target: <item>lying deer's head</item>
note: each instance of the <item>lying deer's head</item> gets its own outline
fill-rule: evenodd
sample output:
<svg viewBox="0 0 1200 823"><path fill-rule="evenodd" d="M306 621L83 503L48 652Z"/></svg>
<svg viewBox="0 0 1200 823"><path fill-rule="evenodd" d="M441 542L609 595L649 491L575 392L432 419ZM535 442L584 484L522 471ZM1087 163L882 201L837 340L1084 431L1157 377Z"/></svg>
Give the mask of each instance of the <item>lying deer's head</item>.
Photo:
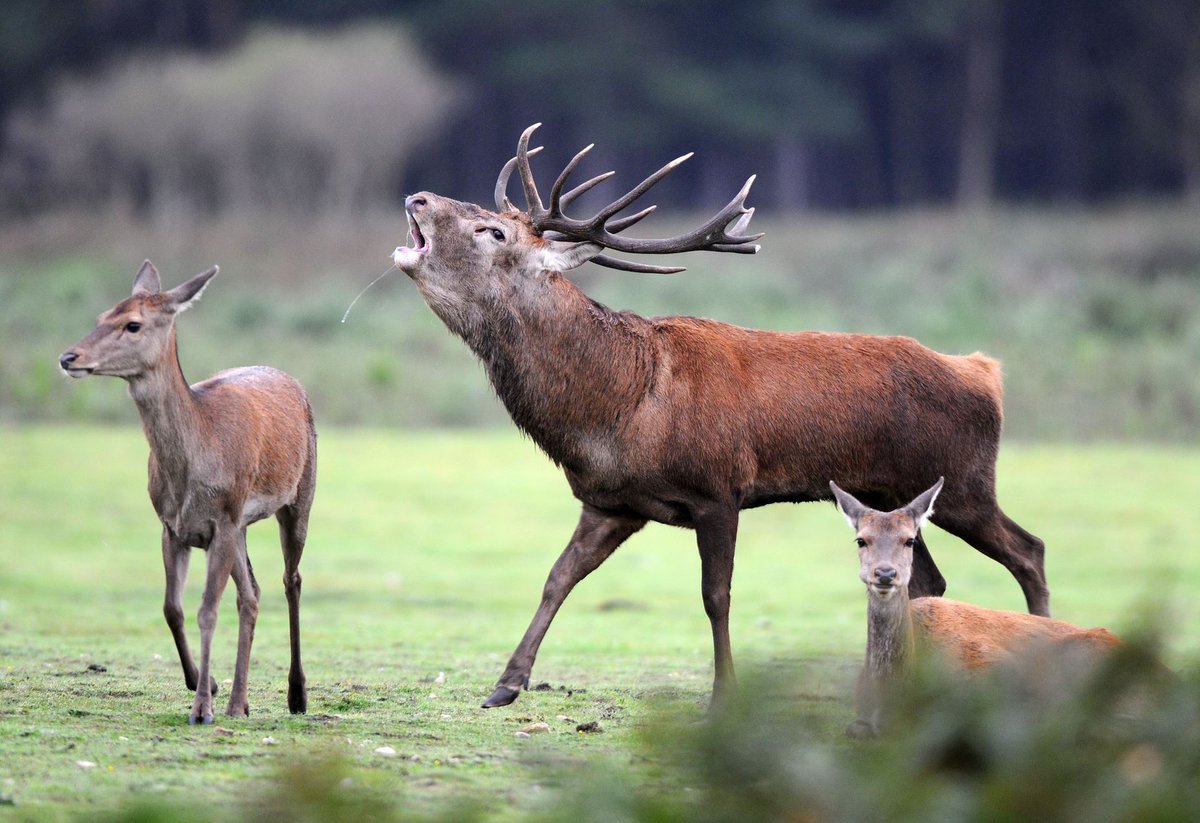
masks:
<svg viewBox="0 0 1200 823"><path fill-rule="evenodd" d="M162 291L159 273L151 262L146 260L135 277L131 296L99 316L94 330L60 356L59 363L64 372L75 379L94 374L133 378L151 369L167 356L176 315L187 308L200 297L207 284L219 271L215 266L167 292Z"/></svg>
<svg viewBox="0 0 1200 823"><path fill-rule="evenodd" d="M830 485L840 510L856 533L860 562L859 577L866 586L870 596L886 599L899 590L906 590L912 571L913 551L919 531L933 513L933 504L943 485L944 478L939 478L936 484L903 507L886 513L875 510L865 505L831 481Z"/></svg>
<svg viewBox="0 0 1200 823"><path fill-rule="evenodd" d="M679 267L653 266L608 256L605 250L637 254L661 254L698 250L756 253L758 235L741 235L754 211L743 206L754 177L724 209L696 230L673 238L650 240L624 237L619 234L654 211L654 205L626 217L615 217L691 155L676 159L588 219L569 218L563 211L573 200L614 174L601 174L564 193L565 183L592 146L574 155L552 187L548 206L543 206L528 160L541 149L527 146L537 123L520 136L517 155L503 167L495 188L496 212L422 191L407 198L406 203L412 246L397 247L392 256L396 267L414 279L427 301L453 328L472 321L482 300L506 303L515 296L531 294L551 273L571 270L590 260L601 265L631 271L662 273L682 271ZM507 184L515 168L519 170L528 207L520 212L507 197Z"/></svg>

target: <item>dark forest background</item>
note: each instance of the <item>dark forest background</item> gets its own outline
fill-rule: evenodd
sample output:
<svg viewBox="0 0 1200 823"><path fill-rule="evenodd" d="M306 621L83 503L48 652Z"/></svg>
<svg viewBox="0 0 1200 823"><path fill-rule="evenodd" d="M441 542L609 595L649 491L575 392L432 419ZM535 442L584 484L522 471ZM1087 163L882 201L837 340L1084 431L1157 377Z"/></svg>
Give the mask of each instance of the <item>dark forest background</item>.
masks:
<svg viewBox="0 0 1200 823"><path fill-rule="evenodd" d="M351 65L327 54L300 63L326 62L318 79L346 72L345 83L328 83L331 96L362 95L390 118L362 123L379 142L394 140L406 146L367 173L351 170L315 139L292 157L279 144L248 164L306 165L319 179L297 182L274 198L306 209L318 190L342 186L337 196L322 195L321 207L356 209L422 186L485 201L490 183L479 169L499 169L524 125L543 120L548 157L559 161L587 142L598 142L598 154L619 148L623 166L654 166L672 152L698 152L661 199L706 207L727 199L729 182L760 171L755 202L779 209L869 209L921 205L976 206L991 203L1089 203L1167 195L1200 200L1200 4L1192 0L744 0L734 3L705 0L530 0L520 3L459 0L6 0L0 19L0 121L4 126L2 209L11 214L118 199L136 209L152 211L172 196L170 174L212 180L189 196L192 207L211 212L250 198L208 166L228 152L218 146L210 157L192 146L187 168L166 172L153 154L180 150L168 140L131 149L115 127L103 134L70 120L69 92L124 111L124 127L132 131L184 128L153 102L149 87L104 98L100 81L134 62L148 75L167 73L173 57L212 64L243 50L249 67L270 49L252 46L265 30L361 31L340 43L343 59L391 51L396 45L361 33L399 25L407 61L390 88L377 79L358 88ZM73 132L76 167L63 168L62 131ZM171 87L157 93L177 102L184 94Z"/></svg>

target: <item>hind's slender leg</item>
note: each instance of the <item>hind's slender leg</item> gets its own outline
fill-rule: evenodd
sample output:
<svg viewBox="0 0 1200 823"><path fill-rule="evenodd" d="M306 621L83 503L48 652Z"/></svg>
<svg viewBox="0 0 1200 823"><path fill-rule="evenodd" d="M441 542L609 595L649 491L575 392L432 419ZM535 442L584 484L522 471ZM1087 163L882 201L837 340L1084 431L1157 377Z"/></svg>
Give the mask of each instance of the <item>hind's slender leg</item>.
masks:
<svg viewBox="0 0 1200 823"><path fill-rule="evenodd" d="M283 580L288 607L291 660L288 679L288 709L293 714L307 712L306 679L301 659L300 628L300 607L302 580L299 567L305 544L309 510L305 507L302 511L290 506L282 509L277 513L284 559L284 569Z"/></svg>
<svg viewBox="0 0 1200 823"><path fill-rule="evenodd" d="M250 655L259 607L260 589L254 577L247 553L245 529L240 529L238 548L230 571L237 590L237 603L239 622L239 629L234 677L226 713L230 716L248 716L248 676Z"/></svg>
<svg viewBox="0 0 1200 823"><path fill-rule="evenodd" d="M934 561L928 549L922 533L918 532L913 552L912 573L908 587L910 597L942 596L946 590L946 581Z"/></svg>
<svg viewBox="0 0 1200 823"><path fill-rule="evenodd" d="M1049 616L1049 594L1044 567L1044 543L1010 519L997 507L991 507L977 515L963 516L959 511L951 509L935 512L932 519L937 525L960 538L982 553L1005 566L1019 583L1025 596L1029 612L1038 615Z"/></svg>

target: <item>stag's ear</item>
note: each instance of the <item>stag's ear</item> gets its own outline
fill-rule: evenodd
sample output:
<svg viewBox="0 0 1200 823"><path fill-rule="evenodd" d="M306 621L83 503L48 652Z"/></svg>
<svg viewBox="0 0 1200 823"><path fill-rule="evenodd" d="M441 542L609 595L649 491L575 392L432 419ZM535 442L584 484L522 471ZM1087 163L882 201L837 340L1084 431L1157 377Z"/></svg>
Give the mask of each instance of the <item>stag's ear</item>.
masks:
<svg viewBox="0 0 1200 823"><path fill-rule="evenodd" d="M184 283L167 293L170 300L169 304L177 312L183 312L199 299L210 280L218 274L220 267L214 266L208 270L193 277Z"/></svg>
<svg viewBox="0 0 1200 823"><path fill-rule="evenodd" d="M161 281L159 273L153 263L147 259L143 263L135 277L132 290L132 296L146 296L159 293L161 289Z"/></svg>
<svg viewBox="0 0 1200 823"><path fill-rule="evenodd" d="M837 486L835 482L830 481L830 486L836 500L839 511L843 514L852 529L857 531L859 521L864 514L872 510L854 497Z"/></svg>
<svg viewBox="0 0 1200 823"><path fill-rule="evenodd" d="M912 517L918 529L922 528L933 513L933 505L944 484L944 477L940 477L934 485L916 498L905 507L905 511Z"/></svg>
<svg viewBox="0 0 1200 823"><path fill-rule="evenodd" d="M603 251L603 247L595 243L585 242L549 241L543 246L541 254L541 266L543 270L563 272L573 269L592 259Z"/></svg>

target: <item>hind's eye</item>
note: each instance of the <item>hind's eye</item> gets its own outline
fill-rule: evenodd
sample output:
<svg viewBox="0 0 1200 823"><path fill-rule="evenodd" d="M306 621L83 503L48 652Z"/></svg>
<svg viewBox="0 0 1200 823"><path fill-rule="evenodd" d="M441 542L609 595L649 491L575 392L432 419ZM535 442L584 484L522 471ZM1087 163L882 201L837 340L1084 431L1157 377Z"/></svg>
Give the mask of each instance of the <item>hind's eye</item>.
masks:
<svg viewBox="0 0 1200 823"><path fill-rule="evenodd" d="M136 333L141 330L142 324L138 322L130 322L125 325L124 330L130 333Z"/></svg>
<svg viewBox="0 0 1200 823"><path fill-rule="evenodd" d="M910 538L905 541L905 546L910 548L915 547L916 543L915 538Z"/></svg>
<svg viewBox="0 0 1200 823"><path fill-rule="evenodd" d="M865 540L861 538L856 538L856 543L859 548L864 548L868 545Z"/></svg>

